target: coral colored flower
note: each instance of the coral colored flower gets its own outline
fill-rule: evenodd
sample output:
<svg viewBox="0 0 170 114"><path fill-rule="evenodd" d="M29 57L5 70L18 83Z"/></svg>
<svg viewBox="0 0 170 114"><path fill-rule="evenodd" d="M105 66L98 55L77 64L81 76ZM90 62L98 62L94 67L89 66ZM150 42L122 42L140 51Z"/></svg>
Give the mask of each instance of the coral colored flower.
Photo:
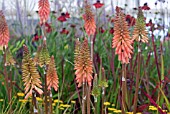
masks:
<svg viewBox="0 0 170 114"><path fill-rule="evenodd" d="M66 30L66 28L63 28L62 31L59 32L62 34L68 34L69 32L70 31Z"/></svg>
<svg viewBox="0 0 170 114"><path fill-rule="evenodd" d="M90 5L86 3L85 6L85 14L83 16L84 21L85 21L84 25L86 32L88 36L93 35L94 35L96 30L96 26L95 19L93 13L91 9L91 6Z"/></svg>
<svg viewBox="0 0 170 114"><path fill-rule="evenodd" d="M29 96L33 96L32 95L33 90L37 91L40 95L41 94L44 92L40 89L42 88L39 72L37 70L35 62L32 60L34 59L32 59L27 46L25 45L23 46L24 50L22 62L22 79L24 83L25 88L24 88L26 96L25 95L26 100Z"/></svg>
<svg viewBox="0 0 170 114"><path fill-rule="evenodd" d="M131 54L133 53L133 47L130 45L133 43L133 39L132 41L130 37L129 33L130 34L128 29L128 25L125 19L125 15L120 11L122 10L117 9L117 12L114 23L114 35L112 43L112 48L116 48L115 53L118 54L118 60L122 62L122 64L126 64L129 63L129 59L131 58Z"/></svg>
<svg viewBox="0 0 170 114"><path fill-rule="evenodd" d="M93 79L92 75L93 71L92 65L92 61L90 57L90 54L88 44L88 40L86 39L85 38L82 44L78 41L76 41L75 52L75 56L74 61L75 65L74 68L76 71L75 70L76 80L78 84L78 87L81 87L82 84L87 82L90 87L91 85L92 79Z"/></svg>
<svg viewBox="0 0 170 114"><path fill-rule="evenodd" d="M144 6L141 7L142 10L150 10L150 6L149 8L147 3L145 3Z"/></svg>
<svg viewBox="0 0 170 114"><path fill-rule="evenodd" d="M8 46L9 38L10 40L9 35L9 31L7 23L4 15L2 11L0 9L0 46Z"/></svg>
<svg viewBox="0 0 170 114"><path fill-rule="evenodd" d="M137 20L135 25L134 28L133 35L133 39L140 42L141 41L145 43L149 42L148 41L147 33L146 28L146 26L143 13L141 9L139 9L138 14Z"/></svg>
<svg viewBox="0 0 170 114"><path fill-rule="evenodd" d="M52 86L56 92L58 89L58 84L59 84L57 72L55 67L55 63L54 56L52 56L50 62L48 66L47 73L47 82L48 90L52 90L51 89Z"/></svg>
<svg viewBox="0 0 170 114"><path fill-rule="evenodd" d="M114 29L115 28L111 27L109 32L111 33L109 34L114 34Z"/></svg>
<svg viewBox="0 0 170 114"><path fill-rule="evenodd" d="M40 23L45 23L48 19L50 12L50 5L48 0L39 0L39 9L38 13L40 18Z"/></svg>
<svg viewBox="0 0 170 114"><path fill-rule="evenodd" d="M98 1L92 5L94 5L96 9L99 8L100 8L105 4L101 3L100 4L100 0L96 0Z"/></svg>

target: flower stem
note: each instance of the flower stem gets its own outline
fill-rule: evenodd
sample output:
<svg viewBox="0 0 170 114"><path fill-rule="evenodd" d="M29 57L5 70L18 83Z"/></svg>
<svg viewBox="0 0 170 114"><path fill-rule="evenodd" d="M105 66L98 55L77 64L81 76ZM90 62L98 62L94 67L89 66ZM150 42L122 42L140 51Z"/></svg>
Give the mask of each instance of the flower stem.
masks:
<svg viewBox="0 0 170 114"><path fill-rule="evenodd" d="M135 91L136 89L135 93L134 104L134 108L133 113L135 114L136 113L137 105L138 95L139 87L140 73L140 63L141 65L140 61L141 63L140 57L141 55L140 42L138 44L138 53L137 57L138 55L137 62L138 65L137 66L137 71L136 82L136 86Z"/></svg>
<svg viewBox="0 0 170 114"><path fill-rule="evenodd" d="M122 64L122 114L125 114L126 112L126 79L125 68L125 64Z"/></svg>
<svg viewBox="0 0 170 114"><path fill-rule="evenodd" d="M38 114L38 110L36 98L36 94L34 90L32 92L32 100L33 108L33 112L34 114Z"/></svg>
<svg viewBox="0 0 170 114"><path fill-rule="evenodd" d="M44 88L45 102L45 114L48 114L48 107L47 94L47 86L46 73L46 67L44 67L44 84L45 82Z"/></svg>
<svg viewBox="0 0 170 114"><path fill-rule="evenodd" d="M90 89L91 89L91 87L87 85L86 85L86 89L87 89L86 96L87 96L87 114L90 114ZM87 83L86 83L87 84Z"/></svg>
<svg viewBox="0 0 170 114"><path fill-rule="evenodd" d="M50 110L50 114L54 113L53 112L52 101L52 93L50 89L49 94L49 98Z"/></svg>
<svg viewBox="0 0 170 114"><path fill-rule="evenodd" d="M86 109L85 111L86 108L85 103L86 99L85 92L85 83L83 83L83 89L82 102L82 114L86 114Z"/></svg>

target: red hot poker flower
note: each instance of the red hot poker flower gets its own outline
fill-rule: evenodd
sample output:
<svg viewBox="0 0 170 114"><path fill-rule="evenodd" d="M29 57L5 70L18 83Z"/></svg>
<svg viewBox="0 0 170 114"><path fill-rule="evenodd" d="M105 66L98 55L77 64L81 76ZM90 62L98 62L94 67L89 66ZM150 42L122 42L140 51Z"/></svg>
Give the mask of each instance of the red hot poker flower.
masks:
<svg viewBox="0 0 170 114"><path fill-rule="evenodd" d="M96 30L96 26L95 19L93 13L91 9L91 7L87 2L85 5L85 14L83 16L84 21L85 21L84 25L86 32L88 36L93 35L94 35Z"/></svg>
<svg viewBox="0 0 170 114"><path fill-rule="evenodd" d="M96 9L99 8L100 8L105 4L101 3L100 4L100 0L96 0L98 1L92 5L94 5Z"/></svg>
<svg viewBox="0 0 170 114"><path fill-rule="evenodd" d="M90 54L88 44L88 40L86 39L85 38L82 44L78 41L76 41L75 52L75 56L74 61L75 65L74 68L76 71L75 70L76 80L78 84L78 87L81 87L82 84L87 82L90 87L91 85L91 84L93 77L92 78L93 69L92 62L90 58Z"/></svg>
<svg viewBox="0 0 170 114"><path fill-rule="evenodd" d="M131 54L133 53L133 47L131 45L133 42L132 38L131 40L129 33L130 34L128 29L128 25L125 19L125 15L120 11L122 10L117 10L117 14L115 18L114 25L114 36L112 42L112 48L116 48L116 49L115 53L118 54L118 60L122 62L122 64L126 64L129 63L129 59L131 58Z"/></svg>
<svg viewBox="0 0 170 114"><path fill-rule="evenodd" d="M0 46L8 46L9 38L10 40L9 35L9 31L7 23L4 15L2 11L0 9Z"/></svg>
<svg viewBox="0 0 170 114"><path fill-rule="evenodd" d="M39 0L39 9L38 13L40 18L40 23L45 23L48 19L50 12L50 5L48 0Z"/></svg>

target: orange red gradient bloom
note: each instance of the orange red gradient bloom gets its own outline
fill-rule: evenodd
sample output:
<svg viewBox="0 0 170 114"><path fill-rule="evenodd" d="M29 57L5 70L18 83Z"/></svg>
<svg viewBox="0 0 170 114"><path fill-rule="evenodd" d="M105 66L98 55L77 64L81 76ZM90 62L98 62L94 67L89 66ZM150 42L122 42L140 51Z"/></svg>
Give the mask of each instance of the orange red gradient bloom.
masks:
<svg viewBox="0 0 170 114"><path fill-rule="evenodd" d="M52 90L51 89L52 86L56 92L58 89L58 83L59 85L58 77L55 66L55 63L54 56L52 56L48 67L47 74L47 82L48 90Z"/></svg>
<svg viewBox="0 0 170 114"><path fill-rule="evenodd" d="M87 34L88 36L93 35L94 35L96 30L96 26L95 19L93 13L91 9L91 6L90 5L86 3L85 6L85 15L84 13L83 18L85 22L84 26Z"/></svg>
<svg viewBox="0 0 170 114"><path fill-rule="evenodd" d="M45 23L48 19L50 12L50 5L48 0L39 0L39 9L38 13L40 18L40 23Z"/></svg>
<svg viewBox="0 0 170 114"><path fill-rule="evenodd" d="M122 62L122 64L126 64L129 63L129 59L131 58L131 54L133 53L133 47L131 45L133 42L132 38L131 40L129 33L130 34L128 29L128 25L126 21L125 16L120 10L117 10L117 14L114 20L114 36L112 42L112 48L116 48L116 49L115 53L118 54L118 60Z"/></svg>
<svg viewBox="0 0 170 114"><path fill-rule="evenodd" d="M4 15L1 9L0 11L0 46L7 46L10 38L9 37L9 31L7 23Z"/></svg>
<svg viewBox="0 0 170 114"><path fill-rule="evenodd" d="M74 61L75 65L74 69L76 70L75 72L76 78L77 84L78 82L78 87L81 87L82 85L82 83L86 83L87 82L89 86L91 86L92 78L93 80L92 73L93 73L92 62L90 58L90 54L89 50L88 43L87 39L85 39L82 44L78 41L76 41L75 53L75 57Z"/></svg>

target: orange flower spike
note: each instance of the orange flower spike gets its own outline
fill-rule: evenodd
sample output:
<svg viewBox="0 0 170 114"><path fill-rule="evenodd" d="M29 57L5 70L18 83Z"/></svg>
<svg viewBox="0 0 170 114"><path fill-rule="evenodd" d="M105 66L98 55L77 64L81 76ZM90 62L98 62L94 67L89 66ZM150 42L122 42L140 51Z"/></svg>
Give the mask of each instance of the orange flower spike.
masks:
<svg viewBox="0 0 170 114"><path fill-rule="evenodd" d="M84 25L86 32L88 36L96 34L95 33L96 29L96 25L94 15L92 11L91 6L87 3L85 3L85 14L83 16L84 21L85 21Z"/></svg>
<svg viewBox="0 0 170 114"><path fill-rule="evenodd" d="M1 9L0 12L0 46L8 46L8 43L10 38L9 37L9 31L7 23L4 15Z"/></svg>
<svg viewBox="0 0 170 114"><path fill-rule="evenodd" d="M48 0L39 0L39 9L38 13L40 18L40 22L41 24L46 22L48 19L50 12L50 5Z"/></svg>
<svg viewBox="0 0 170 114"><path fill-rule="evenodd" d="M50 88L53 87L56 92L58 89L58 83L59 85L58 77L55 66L55 63L54 56L52 56L50 62L48 66L47 73L47 82L48 90L52 89Z"/></svg>
<svg viewBox="0 0 170 114"><path fill-rule="evenodd" d="M24 88L26 96L25 97L26 99L31 96L32 96L32 93L33 89L37 91L40 95L41 94L44 92L40 89L42 88L41 83L39 72L37 70L35 62L32 60L34 59L32 59L27 46L25 44L23 47L24 50L22 62L22 79L24 83L25 88Z"/></svg>
<svg viewBox="0 0 170 114"><path fill-rule="evenodd" d="M116 12L117 10L117 14L114 20L115 20L114 23L114 36L112 42L112 48L116 48L116 49L115 53L118 54L118 60L122 62L122 64L126 64L129 63L129 59L131 58L131 54L133 53L133 47L130 45L133 43L133 39L132 41L130 37L129 33L130 34L128 29L128 25L125 19L125 15L120 11L122 10L117 9Z"/></svg>
<svg viewBox="0 0 170 114"><path fill-rule="evenodd" d="M87 82L90 87L91 85L92 79L93 79L92 75L93 71L92 66L92 62L90 58L89 48L88 46L88 42L86 38L83 43L82 42L82 46L79 41L77 41L75 51L75 68L73 68L77 71L75 72L76 78L76 80L78 84L78 87L81 87L82 83L86 83Z"/></svg>
<svg viewBox="0 0 170 114"><path fill-rule="evenodd" d="M146 25L144 17L142 10L142 9L139 8L138 13L138 15L136 23L134 27L133 36L133 40L140 41L142 41L144 43L148 43L148 38L146 29Z"/></svg>

